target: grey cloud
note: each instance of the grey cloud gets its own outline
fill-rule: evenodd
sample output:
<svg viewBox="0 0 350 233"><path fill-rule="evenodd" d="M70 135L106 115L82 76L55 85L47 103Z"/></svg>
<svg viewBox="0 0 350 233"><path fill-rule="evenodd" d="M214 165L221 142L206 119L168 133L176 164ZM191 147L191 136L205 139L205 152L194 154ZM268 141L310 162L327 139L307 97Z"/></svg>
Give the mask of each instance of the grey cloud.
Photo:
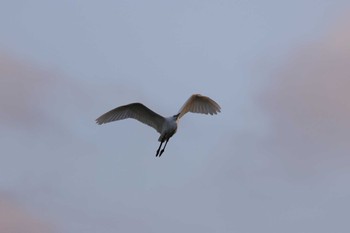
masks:
<svg viewBox="0 0 350 233"><path fill-rule="evenodd" d="M269 117L269 125L272 129L269 142L277 154L289 162L303 166L312 171L334 164L339 165L350 162L346 157L350 150L348 140L350 136L350 100L349 88L350 84L350 52L349 48L350 38L342 36L350 33L348 24L339 31L333 32L323 40L305 46L299 49L285 65L269 79L270 87L266 89L258 103ZM333 38L342 38L343 42L347 38L347 43L339 43Z"/></svg>
<svg viewBox="0 0 350 233"><path fill-rule="evenodd" d="M31 233L48 233L53 232L53 226L47 222L43 220L38 218L34 215L30 213L20 206L12 201L0 195L0 232L5 233L24 233L22 232Z"/></svg>
<svg viewBox="0 0 350 233"><path fill-rule="evenodd" d="M53 85L53 81L52 74L32 66L28 63L19 60L12 57L7 54L2 53L0 56L0 74L1 78L0 93L0 105L1 109L0 116L0 122L5 125L15 127L19 126L22 127L30 127L34 125L39 125L41 121L45 118L44 114L40 109L42 100L45 100L49 90L48 86Z"/></svg>

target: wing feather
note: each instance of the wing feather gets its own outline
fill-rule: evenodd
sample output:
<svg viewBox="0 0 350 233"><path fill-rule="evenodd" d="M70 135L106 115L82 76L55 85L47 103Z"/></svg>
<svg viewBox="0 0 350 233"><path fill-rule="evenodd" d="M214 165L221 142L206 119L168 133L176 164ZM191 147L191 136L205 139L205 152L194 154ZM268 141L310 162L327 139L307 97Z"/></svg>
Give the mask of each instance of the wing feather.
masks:
<svg viewBox="0 0 350 233"><path fill-rule="evenodd" d="M187 112L197 113L214 115L220 112L221 107L213 100L206 96L203 96L199 94L194 94L187 100L181 108L178 113L179 114L178 118L180 118L184 116Z"/></svg>
<svg viewBox="0 0 350 233"><path fill-rule="evenodd" d="M119 120L121 120L129 118L135 119L145 124L154 128L157 132L161 133L161 129L165 119L160 115L156 113L142 104L140 103L133 103L127 105L121 106L111 110L111 111L107 112L96 119L96 123L100 125L103 124Z"/></svg>

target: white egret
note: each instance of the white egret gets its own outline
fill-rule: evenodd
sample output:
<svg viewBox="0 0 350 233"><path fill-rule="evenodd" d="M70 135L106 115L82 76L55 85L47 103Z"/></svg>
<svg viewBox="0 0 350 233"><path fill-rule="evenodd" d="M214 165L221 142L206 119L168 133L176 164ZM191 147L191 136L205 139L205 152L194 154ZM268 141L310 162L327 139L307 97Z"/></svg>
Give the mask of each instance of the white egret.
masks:
<svg viewBox="0 0 350 233"><path fill-rule="evenodd" d="M140 103L133 103L126 105L118 107L102 115L96 119L96 123L100 125L114 121L130 118L135 119L154 128L160 135L159 139L160 145L156 152L156 156L161 156L170 138L176 133L177 129L177 125L180 118L184 116L188 112L199 113L204 114L208 114L212 115L220 112L221 107L213 100L208 97L199 94L195 94L190 97L180 109L177 114L166 118L156 113ZM166 143L160 152L161 147L164 142Z"/></svg>

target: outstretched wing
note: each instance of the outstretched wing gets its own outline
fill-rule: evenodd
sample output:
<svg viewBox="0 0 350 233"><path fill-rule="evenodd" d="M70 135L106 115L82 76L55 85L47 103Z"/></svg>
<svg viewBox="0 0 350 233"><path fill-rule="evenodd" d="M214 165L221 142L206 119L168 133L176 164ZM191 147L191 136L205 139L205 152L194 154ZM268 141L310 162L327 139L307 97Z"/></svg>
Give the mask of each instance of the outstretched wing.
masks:
<svg viewBox="0 0 350 233"><path fill-rule="evenodd" d="M165 119L161 116L140 103L133 103L131 104L130 104L118 107L102 115L98 118L96 119L96 123L100 125L114 121L130 118L136 119L137 120L156 129L157 132L161 133L161 128Z"/></svg>
<svg viewBox="0 0 350 233"><path fill-rule="evenodd" d="M188 112L207 114L213 115L218 113L219 112L220 112L221 107L213 100L208 97L200 95L201 94L194 94L189 98L181 108L178 113L179 114L178 118L180 118L186 114Z"/></svg>

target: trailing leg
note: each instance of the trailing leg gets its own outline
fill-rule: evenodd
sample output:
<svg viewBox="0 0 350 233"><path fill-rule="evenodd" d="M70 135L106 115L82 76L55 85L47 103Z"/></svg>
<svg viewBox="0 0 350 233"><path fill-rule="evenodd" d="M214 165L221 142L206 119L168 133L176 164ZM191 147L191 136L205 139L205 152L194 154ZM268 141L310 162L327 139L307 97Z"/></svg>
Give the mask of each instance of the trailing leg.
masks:
<svg viewBox="0 0 350 233"><path fill-rule="evenodd" d="M167 144L169 140L170 139L167 139L163 148L160 152L159 157L161 156L164 151Z"/></svg>
<svg viewBox="0 0 350 233"><path fill-rule="evenodd" d="M158 147L156 154L156 158L159 154L160 157L159 152L161 147L163 143L163 141L161 141L159 148Z"/></svg>

